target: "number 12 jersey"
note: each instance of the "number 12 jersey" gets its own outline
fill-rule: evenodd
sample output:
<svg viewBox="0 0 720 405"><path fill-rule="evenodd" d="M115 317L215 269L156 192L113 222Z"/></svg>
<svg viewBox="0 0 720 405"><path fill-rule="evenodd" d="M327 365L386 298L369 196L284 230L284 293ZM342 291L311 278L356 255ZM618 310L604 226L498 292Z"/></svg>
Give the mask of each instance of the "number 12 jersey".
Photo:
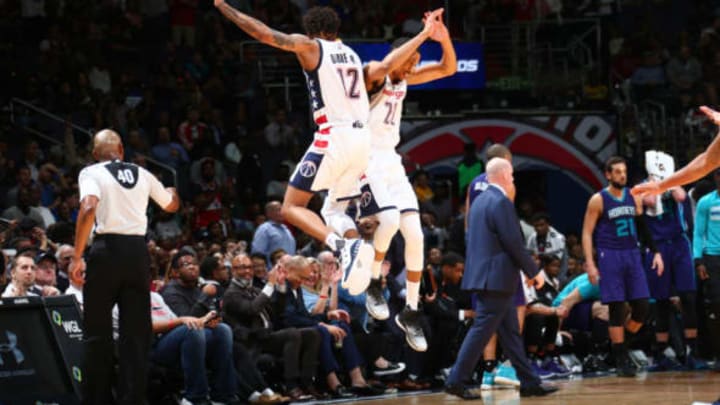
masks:
<svg viewBox="0 0 720 405"><path fill-rule="evenodd" d="M356 53L349 47L339 40L329 41L315 38L320 47L320 60L318 65L313 71L304 71L314 120L321 130L331 126L352 126L361 127L367 124L369 109L368 99L364 79L362 62Z"/></svg>

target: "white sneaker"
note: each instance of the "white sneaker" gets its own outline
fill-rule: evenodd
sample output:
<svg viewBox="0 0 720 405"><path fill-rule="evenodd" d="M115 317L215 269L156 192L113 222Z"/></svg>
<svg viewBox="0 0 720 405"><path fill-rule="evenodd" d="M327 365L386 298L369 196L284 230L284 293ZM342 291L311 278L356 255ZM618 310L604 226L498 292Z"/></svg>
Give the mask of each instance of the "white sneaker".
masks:
<svg viewBox="0 0 720 405"><path fill-rule="evenodd" d="M389 318L390 313L388 305L383 294L382 287L380 279L372 279L367 289L366 304L366 310L370 316L377 320L385 320Z"/></svg>
<svg viewBox="0 0 720 405"><path fill-rule="evenodd" d="M349 291L350 295L358 295L365 292L371 280L372 274L372 265L375 252L373 247L368 243L360 239L343 239L339 245L339 249L340 263L343 274L341 286Z"/></svg>

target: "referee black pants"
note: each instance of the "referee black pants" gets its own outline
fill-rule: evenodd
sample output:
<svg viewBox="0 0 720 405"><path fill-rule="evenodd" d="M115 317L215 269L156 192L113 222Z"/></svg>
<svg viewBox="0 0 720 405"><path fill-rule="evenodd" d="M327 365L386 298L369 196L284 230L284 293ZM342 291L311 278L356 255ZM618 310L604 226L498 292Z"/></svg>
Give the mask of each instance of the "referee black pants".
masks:
<svg viewBox="0 0 720 405"><path fill-rule="evenodd" d="M106 234L97 236L89 251L84 292L85 358L83 404L101 405L114 403L111 392L114 372L113 307L117 304L119 311L119 334L118 347L119 377L115 392L119 404L145 404L148 358L152 335L149 290L150 282L149 257L143 236L116 235Z"/></svg>

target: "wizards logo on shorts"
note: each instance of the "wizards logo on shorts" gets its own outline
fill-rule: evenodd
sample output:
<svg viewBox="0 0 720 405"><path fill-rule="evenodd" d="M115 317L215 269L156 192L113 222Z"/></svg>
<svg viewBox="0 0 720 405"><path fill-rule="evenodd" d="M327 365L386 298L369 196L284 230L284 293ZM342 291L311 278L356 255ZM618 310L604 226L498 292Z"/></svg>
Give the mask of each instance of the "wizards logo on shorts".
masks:
<svg viewBox="0 0 720 405"><path fill-rule="evenodd" d="M321 164L324 155L312 152L307 152L302 160L297 166L294 173L291 177L290 184L294 187L304 191L312 191L312 186Z"/></svg>

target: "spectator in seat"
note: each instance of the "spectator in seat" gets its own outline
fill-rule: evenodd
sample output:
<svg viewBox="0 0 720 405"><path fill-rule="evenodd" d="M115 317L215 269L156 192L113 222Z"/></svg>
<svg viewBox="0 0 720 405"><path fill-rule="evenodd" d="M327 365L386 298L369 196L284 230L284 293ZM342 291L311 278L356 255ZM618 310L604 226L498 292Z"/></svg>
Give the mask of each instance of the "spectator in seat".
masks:
<svg viewBox="0 0 720 405"><path fill-rule="evenodd" d="M230 272L223 261L216 256L212 255L205 258L202 262L200 268L200 273L204 281L203 287L210 285L214 286L216 290L215 296L219 298L223 297L223 295L230 282Z"/></svg>
<svg viewBox="0 0 720 405"><path fill-rule="evenodd" d="M528 355L531 361L531 365L540 378L561 377L566 377L571 373L559 362L555 348L556 338L561 318L567 316L567 309L561 305L554 307L552 303L559 293L560 289L558 277L560 270L561 259L557 256L540 256L540 272L546 281L540 290L528 286L527 299L527 307L524 328L524 334Z"/></svg>
<svg viewBox="0 0 720 405"><path fill-rule="evenodd" d="M277 201L271 201L266 204L265 208L266 222L259 226L254 235L251 247L251 252L256 253L265 254L268 259L271 259L270 255L277 249L282 249L286 254L294 255L296 251L296 242L294 237L288 228L283 222L283 216L281 210L282 204Z"/></svg>
<svg viewBox="0 0 720 405"><path fill-rule="evenodd" d="M48 252L42 252L34 259L37 267L36 274L36 284L40 286L46 286L57 287L57 260L55 256Z"/></svg>
<svg viewBox="0 0 720 405"><path fill-rule="evenodd" d="M249 349L267 352L282 358L284 367L284 383L289 397L294 401L308 400L316 398L317 392L312 385L316 373L320 333L313 327L276 329L273 320L284 307L286 294L275 292L285 288L285 272L282 266L276 266L267 274L267 282L261 290L253 286L253 262L247 254L242 253L235 256L232 261L232 281L223 298L223 313L228 322L233 328L235 339Z"/></svg>
<svg viewBox="0 0 720 405"><path fill-rule="evenodd" d="M151 149L151 153L154 158L162 162L171 166L177 170L182 166L190 162L189 156L185 150L180 144L171 141L170 132L169 128L166 126L162 126L157 129L157 138L155 144Z"/></svg>
<svg viewBox="0 0 720 405"><path fill-rule="evenodd" d="M171 268L177 274L177 278L170 281L165 287L162 292L163 299L176 315L181 316L189 316L202 317L212 310L218 310L217 299L217 287L211 284L206 285L201 289L198 284L199 280L199 267L194 253L187 249L182 249L171 259Z"/></svg>
<svg viewBox="0 0 720 405"><path fill-rule="evenodd" d="M212 372L214 392L210 392L213 398L225 403L237 393L237 379L232 361L232 347L233 337L231 327L221 321L216 300L217 288L209 283L202 289L198 286L199 268L194 254L190 250L182 249L172 257L171 266L178 273L178 278L172 281L162 290L162 299L173 315L167 316L180 318L166 325L175 327L183 324L185 328L180 329L166 342L168 346L156 346L155 359L164 364L171 364L191 354L180 356L177 350L190 345L198 351L195 356L209 355ZM185 398L192 403L205 401L208 394L208 380L204 367L197 367L197 363L192 369L185 369L185 359L182 365L185 372ZM183 343L190 339L188 344Z"/></svg>
<svg viewBox="0 0 720 405"><path fill-rule="evenodd" d="M551 226L549 215L543 212L534 214L531 220L534 229L527 241L527 249L535 255L542 256L556 256L562 259L565 254L565 236Z"/></svg>
<svg viewBox="0 0 720 405"><path fill-rule="evenodd" d="M32 206L32 187L28 186L29 187L22 187L18 189L17 198L17 204L12 206L11 206L2 212L2 218L10 220L17 220L19 221L26 217L30 218L39 226L45 228L45 225L43 215L37 207Z"/></svg>
<svg viewBox="0 0 720 405"><path fill-rule="evenodd" d="M68 271L68 267L73 256L74 252L74 246L66 244L61 244L58 248L56 252L57 266L57 286L60 291L64 291L68 288L70 284Z"/></svg>
<svg viewBox="0 0 720 405"><path fill-rule="evenodd" d="M223 324L215 311L210 311L200 317L196 317L188 315L178 316L159 294L150 292L152 329L156 337L150 356L151 361L169 367L181 368L184 378L183 405L196 404L209 404L208 397L214 402L229 404L243 404L237 397L237 382L232 359L232 333L228 325ZM193 265L194 256L180 256L180 266ZM212 371L211 385L208 381L207 367Z"/></svg>
<svg viewBox="0 0 720 405"><path fill-rule="evenodd" d="M253 286L261 289L266 285L268 273L267 258L264 254L255 253L250 256L253 266Z"/></svg>
<svg viewBox="0 0 720 405"><path fill-rule="evenodd" d="M285 327L314 327L321 333L321 341L319 350L320 368L326 378L326 382L330 393L335 399L350 398L365 394L377 394L376 390L369 386L362 374L361 366L363 362L350 329L350 315L344 310L331 310L322 315L311 315L305 305L301 288L303 281L309 279L312 269L307 259L299 255L286 259L284 266L287 270L287 278L286 282L288 287L285 311L282 320ZM334 348L338 348L343 358L344 369L348 371L351 384L351 389L342 386L337 374L341 368L335 357Z"/></svg>
<svg viewBox="0 0 720 405"><path fill-rule="evenodd" d="M434 332L429 352L431 375L438 371L452 366L455 355L460 346L466 327L466 321L472 320L475 316L472 306L470 295L467 291L461 290L461 282L464 271L464 258L456 253L450 252L441 257L441 279L437 286L437 290L426 295L424 302L426 312Z"/></svg>
<svg viewBox="0 0 720 405"><path fill-rule="evenodd" d="M185 149L192 158L195 159L199 158L203 149L206 144L212 144L212 141L210 133L206 124L199 121L201 115L196 107L189 107L187 114L187 119L180 124L177 131L178 138Z"/></svg>
<svg viewBox="0 0 720 405"><path fill-rule="evenodd" d="M59 291L55 287L47 286L40 286L36 284L36 273L37 267L32 257L21 255L14 258L11 264L11 280L0 297L4 298L30 296L52 296L59 295Z"/></svg>

